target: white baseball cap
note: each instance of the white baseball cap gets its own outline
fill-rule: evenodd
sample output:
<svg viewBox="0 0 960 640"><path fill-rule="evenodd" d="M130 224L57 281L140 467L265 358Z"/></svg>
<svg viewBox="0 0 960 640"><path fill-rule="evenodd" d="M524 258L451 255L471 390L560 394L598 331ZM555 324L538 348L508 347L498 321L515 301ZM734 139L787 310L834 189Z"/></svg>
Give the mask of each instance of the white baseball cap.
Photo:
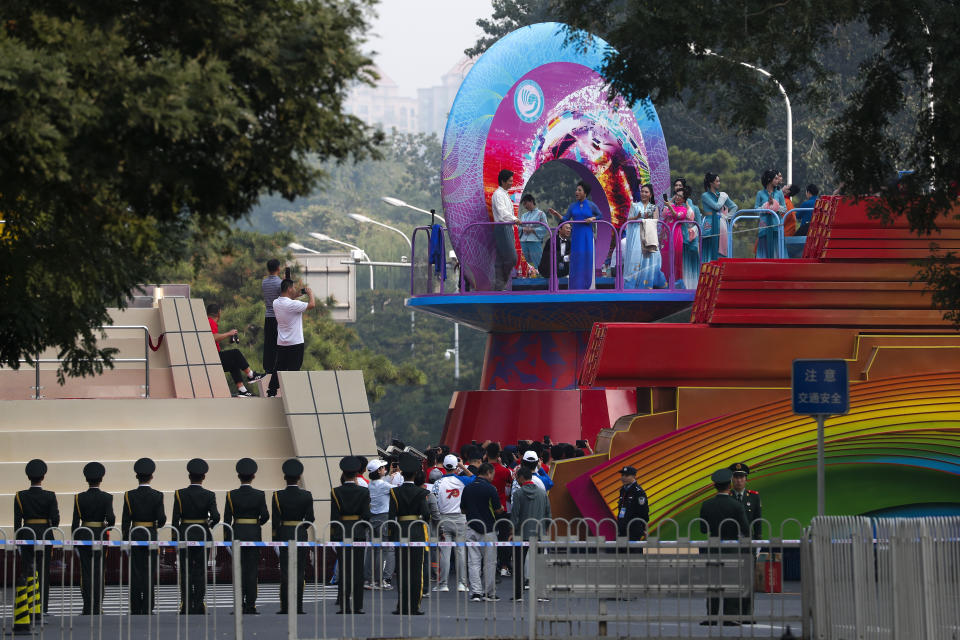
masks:
<svg viewBox="0 0 960 640"><path fill-rule="evenodd" d="M539 461L539 457L536 452L532 450L529 450L524 453L522 460L529 462L535 462Z"/></svg>
<svg viewBox="0 0 960 640"><path fill-rule="evenodd" d="M454 469L458 466L459 462L456 456L452 454L449 454L444 457L443 462L443 466L448 469Z"/></svg>
<svg viewBox="0 0 960 640"><path fill-rule="evenodd" d="M387 462L381 459L376 459L369 462L367 466L367 472L374 472L378 471L382 467L388 466Z"/></svg>

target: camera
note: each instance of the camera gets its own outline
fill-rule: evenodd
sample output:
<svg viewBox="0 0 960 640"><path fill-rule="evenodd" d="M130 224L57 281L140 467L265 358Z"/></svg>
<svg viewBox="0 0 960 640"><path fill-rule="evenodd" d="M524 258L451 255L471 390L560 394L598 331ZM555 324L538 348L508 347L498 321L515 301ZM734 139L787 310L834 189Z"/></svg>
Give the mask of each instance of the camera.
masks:
<svg viewBox="0 0 960 640"><path fill-rule="evenodd" d="M291 280L291 271L289 267L286 267L284 271L284 279Z"/></svg>
<svg viewBox="0 0 960 640"><path fill-rule="evenodd" d="M585 440L577 440L576 442L576 446L577 448L586 449L587 447L587 441Z"/></svg>
<svg viewBox="0 0 960 640"><path fill-rule="evenodd" d="M231 336L230 337L229 342L233 344L238 344L240 343L240 339L239 334L235 334Z"/></svg>

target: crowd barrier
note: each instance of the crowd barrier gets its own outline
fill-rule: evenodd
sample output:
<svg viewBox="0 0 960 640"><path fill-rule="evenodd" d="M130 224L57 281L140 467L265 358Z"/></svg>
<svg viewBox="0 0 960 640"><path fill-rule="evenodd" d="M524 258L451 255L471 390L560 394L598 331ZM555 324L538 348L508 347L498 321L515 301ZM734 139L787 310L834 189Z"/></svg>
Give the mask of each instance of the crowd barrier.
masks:
<svg viewBox="0 0 960 640"><path fill-rule="evenodd" d="M434 637L438 638L757 637L799 637L823 639L957 638L960 625L960 517L874 518L816 517L807 528L790 519L777 526L758 520L760 537L723 540L702 534L701 521L658 521L639 542L617 537L614 520L555 520L524 523L517 537L509 524L498 538L472 539L463 534L438 540L431 529L429 541L386 539L365 522L357 526L358 537L336 540L346 532L335 526L320 539L284 542L212 540L204 531L201 540L179 540L178 532L169 526L160 530L161 541L107 539L120 533L115 526L95 540L68 540L65 528L51 528L37 541L29 529L0 530L0 635L59 639L150 638L281 638ZM398 587L363 590L363 613L339 614L337 583L343 585L344 570L369 551L375 563L384 554L397 553L398 566L420 566L432 588L438 585L434 557L443 548L475 558L503 549L513 561L513 576L502 576L485 599L455 588L460 580L451 576L449 593L428 589L419 606L424 615L396 614ZM203 550L204 608L197 615L181 615L181 593L191 593L190 573L179 571L191 550ZM242 614L241 552L251 548L259 551L258 616ZM79 564L86 554L96 574L112 567L105 575L101 608L84 615ZM134 579L134 554L142 550L157 558L146 563L146 583L156 593L151 615L135 614L132 592L145 593ZM301 553L286 553L286 591L291 597L285 616L279 618L279 552L293 548ZM38 566L34 573L25 572L24 561L31 553ZM303 590L304 614L296 613L297 587ZM318 532L307 522L298 527L314 539ZM213 535L230 537L230 528L219 524ZM400 523L422 531L427 522ZM149 534L138 526L130 537ZM303 567L303 581L299 583L298 564Z"/></svg>
<svg viewBox="0 0 960 640"><path fill-rule="evenodd" d="M641 542L617 538L614 520L558 520L524 523L525 540L508 524L499 538L473 539L459 533L452 539L437 539L431 529L429 541L386 539L366 523L357 525L363 540L344 538L338 525L303 542L179 540L177 531L168 526L160 530L161 540L69 540L63 528L51 528L43 540L32 540L31 531L0 531L4 575L0 591L0 632L52 638L240 638L258 635L274 638L436 637L442 638L639 637L713 636L780 637L788 625L800 636L803 610L798 577L789 575L787 556L798 556L805 537L797 521L784 522L774 536L761 540L719 540L700 533L699 523L659 522ZM368 551L375 560L384 554L397 553L397 566L410 566L424 556L429 587L420 605L424 615L393 614L398 605L397 578L391 588L363 589L363 613L338 615L337 590L344 573L337 556L349 566ZM471 589L458 591L459 578L449 577L450 592L438 592L435 557L444 548L478 558L500 551L513 561L514 576L497 575L495 593L476 600ZM78 556L89 551L95 569L120 568L106 574L101 611L84 616ZM190 550L203 549L205 604L202 614L181 615L181 593L191 593L190 573L180 571ZM242 614L241 562L241 549L259 550L258 616ZM134 554L141 550L164 559L147 563L147 581L156 595L152 615L134 614ZM47 617L39 614L43 590L27 586L21 567L25 549L53 550L35 553L40 568L37 578L52 568ZM279 552L283 551L287 564L286 592L291 596L285 617L279 617ZM296 614L297 587L303 590L304 614ZM319 533L308 522L300 525L311 538ZM304 563L304 581L298 585L297 564ZM418 521L411 524L414 530L430 525ZM711 611L712 598L721 604ZM512 599L517 586L521 599ZM512 581L519 575L527 584Z"/></svg>

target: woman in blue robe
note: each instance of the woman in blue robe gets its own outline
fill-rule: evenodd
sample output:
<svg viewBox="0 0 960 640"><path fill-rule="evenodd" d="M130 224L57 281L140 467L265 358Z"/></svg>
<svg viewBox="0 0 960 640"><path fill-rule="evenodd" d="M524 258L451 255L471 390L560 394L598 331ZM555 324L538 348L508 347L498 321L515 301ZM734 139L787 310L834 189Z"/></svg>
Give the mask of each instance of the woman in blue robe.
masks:
<svg viewBox="0 0 960 640"><path fill-rule="evenodd" d="M778 228L780 221L779 214L784 214L787 210L785 200L781 191L777 188L782 177L779 171L770 168L762 174L761 181L763 189L759 190L756 197L754 209L769 209L772 213L760 213L756 258L776 258L778 253L777 249L779 236Z"/></svg>
<svg viewBox="0 0 960 640"><path fill-rule="evenodd" d="M594 288L594 275L595 271L594 248L595 243L593 225L588 223L593 223L602 216L596 204L587 199L590 192L590 187L582 181L577 184L575 195L575 201L569 206L561 219L561 223L571 221L581 223L572 225L569 290L584 290ZM551 209L551 214L558 215L556 211Z"/></svg>
<svg viewBox="0 0 960 640"><path fill-rule="evenodd" d="M640 189L638 202L634 202L631 208L626 229L626 247L624 253L624 289L649 289L665 287L665 279L662 269L662 258L658 247L649 251L644 245L644 233L643 224L638 220L658 220L659 214L654 198L652 184L643 184Z"/></svg>
<svg viewBox="0 0 960 640"><path fill-rule="evenodd" d="M727 236L729 223L739 207L732 201L726 193L720 191L720 176L707 171L704 178L704 192L701 197L701 202L703 217L702 262L709 262L721 257L727 257Z"/></svg>

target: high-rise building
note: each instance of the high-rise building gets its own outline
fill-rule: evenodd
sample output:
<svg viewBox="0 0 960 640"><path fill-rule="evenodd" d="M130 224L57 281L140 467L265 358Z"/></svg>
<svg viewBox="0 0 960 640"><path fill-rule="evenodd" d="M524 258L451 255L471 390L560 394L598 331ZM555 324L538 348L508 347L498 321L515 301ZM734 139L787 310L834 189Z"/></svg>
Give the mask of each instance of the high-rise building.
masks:
<svg viewBox="0 0 960 640"><path fill-rule="evenodd" d="M435 133L438 137L442 138L446 124L447 116L462 82L473 65L475 58L464 57L446 73L442 76L440 85L427 88L418 89L418 129L424 133Z"/></svg>
<svg viewBox="0 0 960 640"><path fill-rule="evenodd" d="M400 95L398 85L382 69L375 67L379 80L375 86L369 86L365 84L357 84L352 88L344 106L345 112L356 116L369 125L380 126L388 132L394 129L403 133L414 133L418 131L417 99Z"/></svg>

